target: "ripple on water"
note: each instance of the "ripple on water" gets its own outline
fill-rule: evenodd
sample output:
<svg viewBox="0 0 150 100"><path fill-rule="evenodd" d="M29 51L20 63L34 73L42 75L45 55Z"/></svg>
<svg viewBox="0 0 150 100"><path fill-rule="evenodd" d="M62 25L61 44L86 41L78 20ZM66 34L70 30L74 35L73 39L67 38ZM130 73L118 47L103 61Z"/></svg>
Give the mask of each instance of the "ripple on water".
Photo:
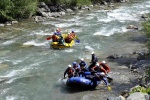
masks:
<svg viewBox="0 0 150 100"><path fill-rule="evenodd" d="M5 64L0 64L0 70L2 70L10 67L8 66L10 65Z"/></svg>
<svg viewBox="0 0 150 100"><path fill-rule="evenodd" d="M0 52L0 56L3 56L11 52L11 50L1 50Z"/></svg>

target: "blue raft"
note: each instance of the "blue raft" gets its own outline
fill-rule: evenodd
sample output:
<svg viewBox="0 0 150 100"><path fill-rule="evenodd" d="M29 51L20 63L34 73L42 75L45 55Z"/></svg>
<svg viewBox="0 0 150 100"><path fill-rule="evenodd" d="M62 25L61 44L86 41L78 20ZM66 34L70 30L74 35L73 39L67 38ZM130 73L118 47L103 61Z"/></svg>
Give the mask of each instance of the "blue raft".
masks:
<svg viewBox="0 0 150 100"><path fill-rule="evenodd" d="M97 77L95 77L89 76L92 74L90 72L86 72L83 74L87 77L80 77L82 76L78 77L72 77L67 80L66 85L69 87L79 88L83 88L87 89L92 88L92 89L96 88L97 85L100 84L100 80L98 81Z"/></svg>

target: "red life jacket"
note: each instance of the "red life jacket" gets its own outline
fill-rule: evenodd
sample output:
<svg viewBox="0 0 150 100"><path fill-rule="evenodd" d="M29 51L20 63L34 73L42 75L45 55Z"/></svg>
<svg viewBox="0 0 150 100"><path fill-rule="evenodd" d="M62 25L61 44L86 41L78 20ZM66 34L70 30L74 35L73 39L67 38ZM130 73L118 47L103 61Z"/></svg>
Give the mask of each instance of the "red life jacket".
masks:
<svg viewBox="0 0 150 100"><path fill-rule="evenodd" d="M110 72L110 68L107 64L99 63L102 67L103 66L104 69L108 72Z"/></svg>
<svg viewBox="0 0 150 100"><path fill-rule="evenodd" d="M74 69L69 69L67 73L69 77L71 75L72 75L74 71L72 70Z"/></svg>
<svg viewBox="0 0 150 100"><path fill-rule="evenodd" d="M56 35L52 35L52 38L53 42L57 42L58 40L57 36Z"/></svg>

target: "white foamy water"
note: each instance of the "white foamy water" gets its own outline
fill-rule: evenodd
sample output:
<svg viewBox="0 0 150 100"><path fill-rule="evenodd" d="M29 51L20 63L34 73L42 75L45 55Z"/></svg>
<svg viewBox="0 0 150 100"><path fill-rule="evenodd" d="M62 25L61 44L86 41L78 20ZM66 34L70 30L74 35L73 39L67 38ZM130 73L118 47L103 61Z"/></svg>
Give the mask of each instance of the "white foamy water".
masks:
<svg viewBox="0 0 150 100"><path fill-rule="evenodd" d="M24 61L22 60L14 60L11 62L15 65L20 63Z"/></svg>
<svg viewBox="0 0 150 100"><path fill-rule="evenodd" d="M103 27L102 29L97 31L97 32L94 33L94 35L98 35L109 36L114 34L115 33L123 33L128 31L129 30L125 28L127 27L121 27L110 29L108 28L110 27Z"/></svg>
<svg viewBox="0 0 150 100"><path fill-rule="evenodd" d="M7 41L1 44L6 45L7 45L11 44L15 42L15 40L9 40Z"/></svg>
<svg viewBox="0 0 150 100"><path fill-rule="evenodd" d="M49 30L42 31L42 30L39 31L38 32L34 32L32 34L42 35L42 36L45 36L45 35L53 35L53 32L50 31ZM48 31L49 31L49 32Z"/></svg>
<svg viewBox="0 0 150 100"><path fill-rule="evenodd" d="M73 52L75 50L73 49L66 49L65 52Z"/></svg>
<svg viewBox="0 0 150 100"><path fill-rule="evenodd" d="M119 24L123 24L133 22L139 21L142 14L147 13L149 13L150 11L148 10L146 10L145 6L149 7L149 3L150 3L149 1L145 2L140 4L142 5L134 4L132 5L134 6L127 7L123 6L125 7L119 7L118 9L110 10L111 11L105 10L100 10L96 11L96 13L98 17L98 22L103 23L108 23L108 25L105 25L101 24L100 28L93 34L96 35L100 35L109 36L115 33L123 33L128 31L129 30L125 28L131 24L128 24L127 26L117 25L115 25L111 24L117 21L121 23ZM101 15L97 12L103 13L103 16L99 16ZM111 29L109 25L111 25L112 28Z"/></svg>
<svg viewBox="0 0 150 100"><path fill-rule="evenodd" d="M90 46L86 45L85 48L87 51L94 51L94 49Z"/></svg>
<svg viewBox="0 0 150 100"><path fill-rule="evenodd" d="M17 100L18 98L14 96L6 96L6 100Z"/></svg>
<svg viewBox="0 0 150 100"><path fill-rule="evenodd" d="M27 71L25 70L31 69L26 67L22 69L13 70L11 71L7 74L3 76L0 76L1 77L9 77L7 78L12 77L20 74L24 74L22 73Z"/></svg>
<svg viewBox="0 0 150 100"><path fill-rule="evenodd" d="M25 46L46 46L47 41L46 41L43 43L36 43L36 41L32 40L33 41L29 41L22 44Z"/></svg>
<svg viewBox="0 0 150 100"><path fill-rule="evenodd" d="M73 23L74 22L79 21L84 17L76 16L78 15L74 16L68 20L64 19L62 20L64 21Z"/></svg>

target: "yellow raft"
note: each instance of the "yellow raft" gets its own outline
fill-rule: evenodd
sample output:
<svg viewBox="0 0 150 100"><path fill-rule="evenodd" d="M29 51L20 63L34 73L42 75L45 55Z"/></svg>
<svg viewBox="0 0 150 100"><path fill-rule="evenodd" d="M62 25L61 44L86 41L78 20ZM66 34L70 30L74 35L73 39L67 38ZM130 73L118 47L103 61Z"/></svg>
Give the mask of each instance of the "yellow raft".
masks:
<svg viewBox="0 0 150 100"><path fill-rule="evenodd" d="M69 43L64 42L64 44L60 44L59 42L51 42L50 46L52 47L50 48L57 49L63 49L72 47L75 43L75 36L74 39ZM62 34L63 38L65 39L68 34Z"/></svg>

